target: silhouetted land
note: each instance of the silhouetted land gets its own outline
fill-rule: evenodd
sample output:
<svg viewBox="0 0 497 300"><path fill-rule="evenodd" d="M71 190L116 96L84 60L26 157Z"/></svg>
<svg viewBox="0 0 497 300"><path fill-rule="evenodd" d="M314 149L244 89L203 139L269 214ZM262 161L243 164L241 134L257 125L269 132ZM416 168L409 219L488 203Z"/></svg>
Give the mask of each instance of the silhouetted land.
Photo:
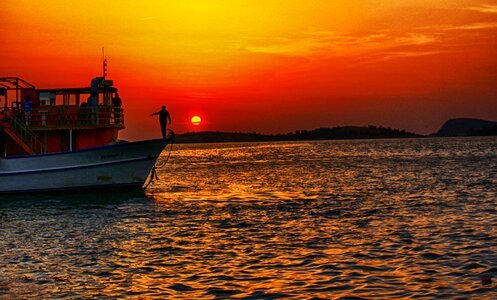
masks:
<svg viewBox="0 0 497 300"><path fill-rule="evenodd" d="M181 143L205 143L228 142L255 142L278 141L322 140L357 139L399 138L406 138L421 137L421 135L408 132L404 130L393 129L380 126L367 126L363 127L357 126L340 126L331 128L321 128L313 130L300 130L284 134L271 134L249 133L211 132L193 132L177 135L176 142Z"/></svg>
<svg viewBox="0 0 497 300"><path fill-rule="evenodd" d="M447 120L444 124L434 136L486 136L497 135L497 122L485 120L478 119L462 118Z"/></svg>

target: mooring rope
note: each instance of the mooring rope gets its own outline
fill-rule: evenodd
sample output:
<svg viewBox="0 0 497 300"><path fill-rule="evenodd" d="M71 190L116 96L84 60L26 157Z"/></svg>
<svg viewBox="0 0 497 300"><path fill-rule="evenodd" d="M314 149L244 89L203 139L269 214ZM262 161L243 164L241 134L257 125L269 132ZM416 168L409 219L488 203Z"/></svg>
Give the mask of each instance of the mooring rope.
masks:
<svg viewBox="0 0 497 300"><path fill-rule="evenodd" d="M160 180L159 176L158 175L157 169L161 169L165 167L165 166L168 162L171 155L175 139L175 133L171 129L167 130L169 131L168 137L170 140L170 147L169 152L165 160L163 161L159 164L156 162L152 168L151 173L149 177L148 184L144 185L144 189L145 189L152 183L156 180Z"/></svg>

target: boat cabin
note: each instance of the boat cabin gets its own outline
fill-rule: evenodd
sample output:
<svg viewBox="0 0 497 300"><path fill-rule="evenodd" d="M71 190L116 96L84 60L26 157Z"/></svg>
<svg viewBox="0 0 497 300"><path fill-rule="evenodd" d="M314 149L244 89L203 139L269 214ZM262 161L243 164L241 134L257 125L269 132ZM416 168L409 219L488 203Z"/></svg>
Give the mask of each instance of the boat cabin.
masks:
<svg viewBox="0 0 497 300"><path fill-rule="evenodd" d="M92 78L90 86L79 88L38 89L33 85L18 77L2 77L0 81L0 157L49 153L78 150L116 143L119 130L124 129L124 115L118 95L118 89L113 86L113 81L100 77Z"/></svg>

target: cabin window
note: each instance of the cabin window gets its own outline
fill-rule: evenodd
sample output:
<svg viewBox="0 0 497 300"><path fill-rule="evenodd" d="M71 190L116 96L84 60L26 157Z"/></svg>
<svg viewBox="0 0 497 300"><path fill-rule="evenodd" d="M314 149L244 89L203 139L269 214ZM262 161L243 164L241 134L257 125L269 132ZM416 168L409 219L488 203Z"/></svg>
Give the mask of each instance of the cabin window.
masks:
<svg viewBox="0 0 497 300"><path fill-rule="evenodd" d="M112 92L106 91L104 94L104 99L103 104L109 106L107 105L111 105L112 101Z"/></svg>
<svg viewBox="0 0 497 300"><path fill-rule="evenodd" d="M64 98L65 98L63 94L57 94L55 98L55 105L58 106L64 105Z"/></svg>
<svg viewBox="0 0 497 300"><path fill-rule="evenodd" d="M100 93L99 92L98 98L99 96L99 105L104 105L105 103L105 98L104 94Z"/></svg>
<svg viewBox="0 0 497 300"><path fill-rule="evenodd" d="M68 106L75 106L77 105L76 96L75 94L63 94L63 105Z"/></svg>
<svg viewBox="0 0 497 300"><path fill-rule="evenodd" d="M55 93L49 92L41 92L39 93L40 105L43 106L48 106L53 105L54 102L55 104Z"/></svg>
<svg viewBox="0 0 497 300"><path fill-rule="evenodd" d="M69 101L68 105L75 106L77 106L78 105L77 100L76 94L70 94L69 97Z"/></svg>

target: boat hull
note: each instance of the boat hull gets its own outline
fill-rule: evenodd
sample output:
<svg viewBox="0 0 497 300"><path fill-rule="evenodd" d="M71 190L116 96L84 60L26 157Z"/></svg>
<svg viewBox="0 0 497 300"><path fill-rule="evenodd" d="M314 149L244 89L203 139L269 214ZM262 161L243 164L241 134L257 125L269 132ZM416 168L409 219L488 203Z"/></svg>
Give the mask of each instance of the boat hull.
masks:
<svg viewBox="0 0 497 300"><path fill-rule="evenodd" d="M123 143L71 152L65 152L41 155L34 155L14 157L0 159L0 193L8 193L50 191L74 189L104 188L123 187L127 186L141 188L160 154L167 145L170 140L148 140L137 142Z"/></svg>

